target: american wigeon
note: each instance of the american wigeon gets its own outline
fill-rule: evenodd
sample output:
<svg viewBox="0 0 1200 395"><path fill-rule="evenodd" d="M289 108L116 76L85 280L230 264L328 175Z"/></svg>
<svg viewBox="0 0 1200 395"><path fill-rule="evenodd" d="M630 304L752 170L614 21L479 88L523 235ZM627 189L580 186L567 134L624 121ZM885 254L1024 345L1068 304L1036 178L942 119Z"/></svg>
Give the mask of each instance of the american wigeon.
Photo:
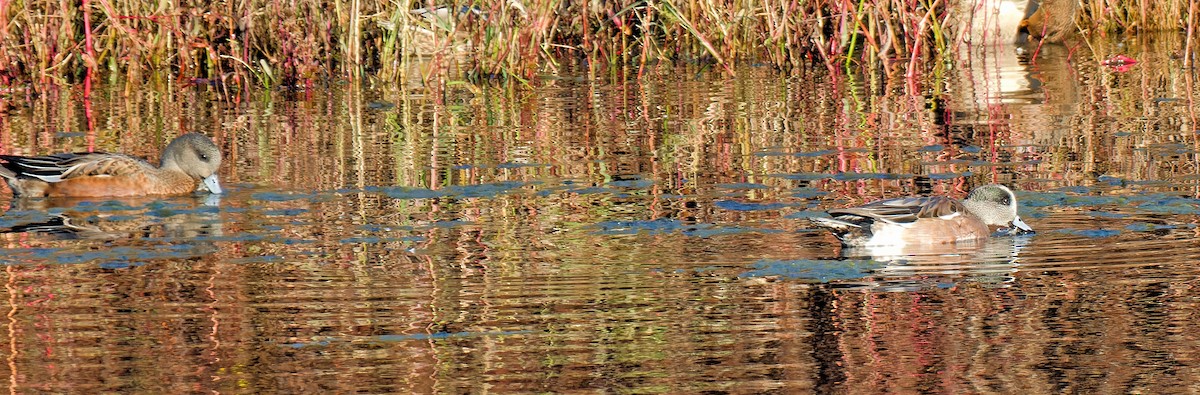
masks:
<svg viewBox="0 0 1200 395"><path fill-rule="evenodd" d="M159 167L127 155L100 152L80 153L65 153L34 157L0 155L0 175L18 197L112 197L158 195L179 195L205 189L213 193L222 193L216 173L222 158L218 147L206 136L196 133L188 133L175 138L164 149Z"/></svg>
<svg viewBox="0 0 1200 395"><path fill-rule="evenodd" d="M881 200L857 207L827 210L831 218L811 218L812 224L830 230L845 246L903 246L947 244L985 239L992 235L991 227L1007 227L1001 231L1010 235L1031 233L1032 229L1019 218L1017 211L1016 198L1011 190L1005 186L993 184L979 187L973 190L964 201L942 196L926 197L910 197Z"/></svg>

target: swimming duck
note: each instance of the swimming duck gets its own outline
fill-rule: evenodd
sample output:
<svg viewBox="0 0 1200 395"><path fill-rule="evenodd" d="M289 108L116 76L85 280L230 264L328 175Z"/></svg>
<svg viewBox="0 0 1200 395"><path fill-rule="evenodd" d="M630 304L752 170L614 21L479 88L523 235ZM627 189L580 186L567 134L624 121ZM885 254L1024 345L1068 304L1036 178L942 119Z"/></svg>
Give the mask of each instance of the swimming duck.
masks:
<svg viewBox="0 0 1200 395"><path fill-rule="evenodd" d="M1001 234L1011 235L1032 233L1033 229L1021 220L1017 212L1016 198L1011 190L1003 185L993 184L978 187L972 191L963 202L946 196L921 197L906 197L876 201L862 206L828 210L831 218L810 218L811 222L818 227L829 229L846 246L888 246L948 244L985 239L992 235L991 227L1001 227Z"/></svg>
<svg viewBox="0 0 1200 395"><path fill-rule="evenodd" d="M164 148L158 168L140 159L121 154L100 152L80 153L64 153L41 156L0 155L0 175L17 197L119 197L161 195L181 195L197 190L206 190L215 193L222 193L216 173L222 159L220 151L210 138L198 133L188 133L175 138Z"/></svg>

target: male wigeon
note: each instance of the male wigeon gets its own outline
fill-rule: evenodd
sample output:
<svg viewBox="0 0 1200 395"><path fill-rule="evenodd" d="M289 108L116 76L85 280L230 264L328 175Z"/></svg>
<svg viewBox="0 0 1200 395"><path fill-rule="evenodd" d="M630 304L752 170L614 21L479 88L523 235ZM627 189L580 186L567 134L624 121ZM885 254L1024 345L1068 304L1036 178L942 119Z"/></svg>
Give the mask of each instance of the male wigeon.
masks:
<svg viewBox="0 0 1200 395"><path fill-rule="evenodd" d="M121 197L155 195L181 195L197 190L207 190L213 193L222 193L216 173L222 158L218 147L206 136L196 133L188 133L175 138L164 149L159 167L127 155L100 152L80 153L65 153L33 157L0 155L0 175L18 197Z"/></svg>
<svg viewBox="0 0 1200 395"><path fill-rule="evenodd" d="M981 186L973 190L964 201L942 196L926 197L910 197L881 200L857 207L827 210L831 218L811 218L812 224L830 230L845 246L906 246L948 244L985 239L992 235L991 227L1004 227L1002 233L1011 235L1032 233L1032 229L1019 218L1017 211L1016 198L1011 190L1005 186L993 184Z"/></svg>

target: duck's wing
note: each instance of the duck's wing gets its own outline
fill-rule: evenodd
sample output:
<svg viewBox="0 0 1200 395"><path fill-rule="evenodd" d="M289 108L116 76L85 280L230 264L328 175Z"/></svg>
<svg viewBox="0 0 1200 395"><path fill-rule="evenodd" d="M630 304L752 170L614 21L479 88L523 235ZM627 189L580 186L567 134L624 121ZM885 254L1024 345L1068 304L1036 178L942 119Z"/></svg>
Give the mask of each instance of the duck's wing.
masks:
<svg viewBox="0 0 1200 395"><path fill-rule="evenodd" d="M844 217L857 217L861 219L869 219L901 224L912 223L921 218L946 218L958 215L966 211L962 203L952 198L941 196L932 197L909 197L883 200L856 207L829 210L828 213L835 218Z"/></svg>
<svg viewBox="0 0 1200 395"><path fill-rule="evenodd" d="M127 155L98 152L89 153L65 153L41 156L18 156L0 155L0 159L5 162L0 164L20 178L36 178L49 183L59 182L71 178L90 176L116 176L141 173L154 169L152 165L142 160Z"/></svg>

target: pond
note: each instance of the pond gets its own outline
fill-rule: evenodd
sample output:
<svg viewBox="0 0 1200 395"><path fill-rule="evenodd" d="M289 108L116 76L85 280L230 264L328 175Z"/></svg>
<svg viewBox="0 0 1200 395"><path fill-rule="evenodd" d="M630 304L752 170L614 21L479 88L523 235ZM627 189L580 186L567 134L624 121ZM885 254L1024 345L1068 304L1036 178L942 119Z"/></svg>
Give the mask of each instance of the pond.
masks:
<svg viewBox="0 0 1200 395"><path fill-rule="evenodd" d="M10 392L445 393L619 392L624 393L1175 393L1192 391L1200 368L1200 242L1200 190L1195 75L1178 55L1179 36L1109 43L1094 52L1127 55L1139 63L1117 68L1086 49L1044 46L1035 62L1007 47L960 63L920 84L868 75L830 77L819 71L784 73L748 64L734 76L696 67L652 66L641 79L571 70L543 78L534 89L452 83L438 93L419 87L334 84L240 95L210 85L108 83L85 102L76 88L6 98L0 108L0 153L28 155L91 150L122 152L155 160L164 144L182 131L211 135L224 152L222 195L72 201L3 199L5 305L3 366ZM963 197L973 186L999 182L1016 189L1020 214L1038 233L936 251L873 252L846 248L807 220L828 210L909 194Z"/></svg>

